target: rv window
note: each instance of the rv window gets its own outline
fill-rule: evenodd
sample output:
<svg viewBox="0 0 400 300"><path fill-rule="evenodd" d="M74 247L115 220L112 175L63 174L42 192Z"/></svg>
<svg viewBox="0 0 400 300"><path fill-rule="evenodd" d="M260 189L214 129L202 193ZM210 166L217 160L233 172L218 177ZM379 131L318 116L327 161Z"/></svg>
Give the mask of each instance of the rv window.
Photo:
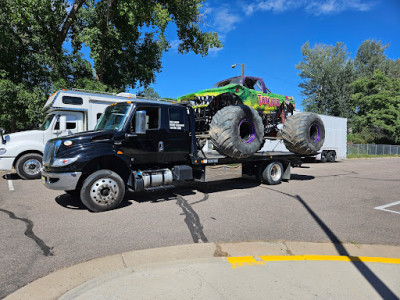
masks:
<svg viewBox="0 0 400 300"><path fill-rule="evenodd" d="M66 128L67 130L72 129L76 129L76 122L66 122Z"/></svg>
<svg viewBox="0 0 400 300"><path fill-rule="evenodd" d="M78 97L64 96L63 95L62 101L64 104L77 105L82 105L83 103L83 99Z"/></svg>
<svg viewBox="0 0 400 300"><path fill-rule="evenodd" d="M99 120L100 116L101 118L102 113L98 113L97 116L97 120Z"/></svg>
<svg viewBox="0 0 400 300"><path fill-rule="evenodd" d="M61 122L57 121L54 127L54 130L60 130L60 123Z"/></svg>

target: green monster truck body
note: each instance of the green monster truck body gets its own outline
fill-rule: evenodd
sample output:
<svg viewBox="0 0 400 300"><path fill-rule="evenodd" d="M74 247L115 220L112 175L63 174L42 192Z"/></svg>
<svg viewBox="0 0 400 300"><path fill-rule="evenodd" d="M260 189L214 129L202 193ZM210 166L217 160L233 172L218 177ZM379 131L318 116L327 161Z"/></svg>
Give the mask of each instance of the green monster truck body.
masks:
<svg viewBox="0 0 400 300"><path fill-rule="evenodd" d="M245 76L237 76L216 83L213 88L204 90L179 97L178 102L193 107L195 114L195 129L197 135L205 138L199 138L199 148L201 148L205 140L209 137L218 151L222 154L237 158L248 157L262 147L264 138L283 138L286 146L290 151L306 155L314 154L321 148L324 138L324 132L323 123L317 115L313 114L310 120L309 114L301 114L303 118L286 118L294 113L295 103L293 97L285 96L272 93L267 89L263 80L259 77ZM301 131L301 137L297 132L298 126L306 126ZM278 128L279 123L284 125L288 123L283 129ZM285 131L285 127L290 128L291 132ZM291 124L293 119L297 124Z"/></svg>

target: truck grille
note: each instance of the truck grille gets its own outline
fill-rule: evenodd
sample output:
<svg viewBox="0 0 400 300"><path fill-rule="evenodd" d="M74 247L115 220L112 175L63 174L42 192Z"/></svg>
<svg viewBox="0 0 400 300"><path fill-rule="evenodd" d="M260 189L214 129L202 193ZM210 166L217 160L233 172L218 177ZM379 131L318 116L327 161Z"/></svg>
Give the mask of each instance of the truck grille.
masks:
<svg viewBox="0 0 400 300"><path fill-rule="evenodd" d="M61 144L61 140L57 140L53 141L48 141L46 144L43 156L43 165L46 166L50 166L54 161L55 154L56 154Z"/></svg>

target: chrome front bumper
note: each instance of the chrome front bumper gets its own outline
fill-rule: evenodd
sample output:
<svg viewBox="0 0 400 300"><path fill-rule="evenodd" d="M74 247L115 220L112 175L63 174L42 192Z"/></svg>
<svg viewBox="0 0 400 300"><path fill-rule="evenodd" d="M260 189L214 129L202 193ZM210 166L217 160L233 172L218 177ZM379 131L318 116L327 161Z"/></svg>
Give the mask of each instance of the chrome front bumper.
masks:
<svg viewBox="0 0 400 300"><path fill-rule="evenodd" d="M81 172L63 173L48 173L43 170L41 172L41 181L47 188L55 190L75 190L78 183L79 179L82 174Z"/></svg>

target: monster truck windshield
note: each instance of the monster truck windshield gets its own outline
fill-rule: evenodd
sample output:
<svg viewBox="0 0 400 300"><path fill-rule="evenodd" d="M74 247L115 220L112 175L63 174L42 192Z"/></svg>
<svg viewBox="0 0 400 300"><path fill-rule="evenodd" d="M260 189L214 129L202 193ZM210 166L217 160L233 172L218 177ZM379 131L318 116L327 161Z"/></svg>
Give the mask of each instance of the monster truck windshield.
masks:
<svg viewBox="0 0 400 300"><path fill-rule="evenodd" d="M213 87L213 88L217 88L225 86L231 84L241 84L242 78L240 77L232 77L234 78L230 78L226 80L216 83Z"/></svg>

